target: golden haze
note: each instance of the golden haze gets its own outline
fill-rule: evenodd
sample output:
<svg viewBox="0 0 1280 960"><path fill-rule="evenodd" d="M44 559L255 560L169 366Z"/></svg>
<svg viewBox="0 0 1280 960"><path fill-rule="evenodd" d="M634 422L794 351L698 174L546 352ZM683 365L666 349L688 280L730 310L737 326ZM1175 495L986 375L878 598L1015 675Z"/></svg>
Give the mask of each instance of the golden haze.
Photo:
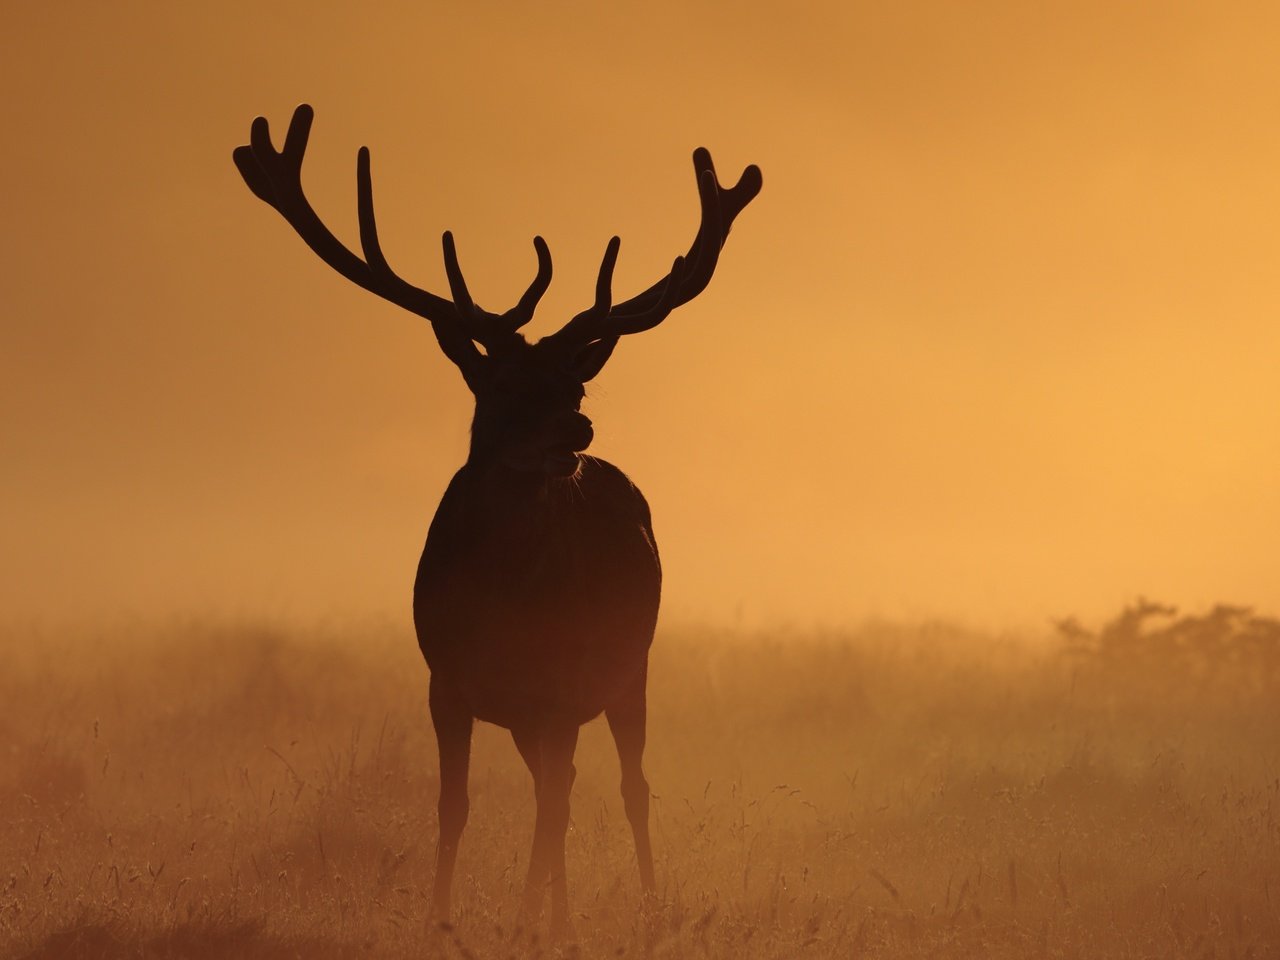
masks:
<svg viewBox="0 0 1280 960"><path fill-rule="evenodd" d="M668 571L668 615L835 621L869 613L1035 622L1050 614L1105 611L1140 591L1193 605L1226 598L1276 607L1273 549L1280 470L1280 299L1276 7L1240 5L819 4L785 15L776 4L475 5L447 12L422 5L232 4L11 5L3 34L4 318L0 607L17 619L202 609L289 613L405 611L414 562L439 492L463 455L469 398L426 326L334 277L240 182L229 156L258 112L282 129L297 101L318 107L305 181L322 214L353 239L355 147L370 144L386 251L405 274L444 290L438 234L451 227L477 298L494 306L512 301L533 273L532 235L548 237L558 272L534 326L544 332L587 303L604 240L621 233L620 295L647 285L686 244L697 215L688 151L705 143L727 174L759 162L766 190L738 224L710 290L655 331L626 340L592 393L599 451L630 471L652 500Z"/></svg>
<svg viewBox="0 0 1280 960"><path fill-rule="evenodd" d="M660 631L652 662L648 755L658 902L642 910L636 860L618 792L618 765L603 721L582 728L566 861L578 943L549 950L518 931L517 908L533 825L532 782L505 730L478 724L471 764L471 814L461 845L453 930L440 935L428 921L438 785L421 662L408 631L368 629L335 633L190 624L142 635L101 633L97 652L61 636L10 658L0 694L28 722L6 734L7 762L0 765L0 860L8 865L0 894L0 953L25 960L223 958L621 957L808 958L1128 958L1275 957L1280 944L1275 885L1280 621L1264 625L1268 646L1236 659L1213 655L1224 639L1240 654L1248 625L1220 617L1174 623L1201 643L1172 645L1163 619L1134 634L1121 617L1074 649L1016 646L946 629L869 629L824 635Z"/></svg>

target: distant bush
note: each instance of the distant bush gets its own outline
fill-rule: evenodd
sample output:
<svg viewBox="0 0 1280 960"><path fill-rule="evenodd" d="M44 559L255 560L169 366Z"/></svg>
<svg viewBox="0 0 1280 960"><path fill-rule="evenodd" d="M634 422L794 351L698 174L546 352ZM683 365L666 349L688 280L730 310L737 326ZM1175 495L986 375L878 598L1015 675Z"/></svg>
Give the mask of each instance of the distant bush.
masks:
<svg viewBox="0 0 1280 960"><path fill-rule="evenodd" d="M1174 607L1139 598L1096 631L1087 630L1074 616L1054 622L1067 651L1107 673L1165 683L1193 681L1199 688L1218 686L1240 692L1273 692L1280 684L1280 619L1256 615L1251 607L1218 603L1203 615L1182 614Z"/></svg>

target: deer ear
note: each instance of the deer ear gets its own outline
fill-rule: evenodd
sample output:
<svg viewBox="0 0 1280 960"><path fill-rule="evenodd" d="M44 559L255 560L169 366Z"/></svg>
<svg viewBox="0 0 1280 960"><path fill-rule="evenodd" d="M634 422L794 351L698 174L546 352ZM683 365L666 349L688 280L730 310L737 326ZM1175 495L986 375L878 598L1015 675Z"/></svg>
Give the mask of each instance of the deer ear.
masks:
<svg viewBox="0 0 1280 960"><path fill-rule="evenodd" d="M611 355L618 342L618 337L610 337L590 342L578 350L572 362L571 367L573 373L581 383L589 382L599 373Z"/></svg>

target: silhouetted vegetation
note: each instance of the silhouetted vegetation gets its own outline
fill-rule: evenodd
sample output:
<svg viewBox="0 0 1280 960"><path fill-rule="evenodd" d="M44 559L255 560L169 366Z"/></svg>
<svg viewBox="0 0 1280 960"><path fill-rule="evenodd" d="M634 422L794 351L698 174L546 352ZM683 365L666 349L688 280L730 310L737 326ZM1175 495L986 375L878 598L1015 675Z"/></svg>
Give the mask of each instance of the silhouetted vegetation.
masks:
<svg viewBox="0 0 1280 960"><path fill-rule="evenodd" d="M1155 688L1165 692L1178 688L1240 696L1280 694L1280 620L1255 614L1252 607L1218 604L1203 615L1180 614L1177 608L1139 598L1096 631L1085 629L1075 617L1058 621L1055 626L1068 651L1100 673L1134 685L1136 691Z"/></svg>
<svg viewBox="0 0 1280 960"><path fill-rule="evenodd" d="M0 695L8 710L0 719L0 956L21 958L654 956L659 957L1271 957L1280 952L1277 882L1280 698L1263 695L1247 656L1275 627L1244 611L1189 617L1139 604L1100 629L1049 643L980 636L936 624L910 628L880 624L832 634L659 631L652 662L650 734L658 905L643 912L630 832L617 795L618 759L602 720L583 727L568 849L577 944L552 946L514 931L534 813L529 776L504 730L479 725L473 754L471 818L458 861L455 927L428 929L437 783L424 670L412 635L397 630L325 631L192 624L74 638L9 634ZM1237 649L1209 674L1199 659L1224 645Z"/></svg>

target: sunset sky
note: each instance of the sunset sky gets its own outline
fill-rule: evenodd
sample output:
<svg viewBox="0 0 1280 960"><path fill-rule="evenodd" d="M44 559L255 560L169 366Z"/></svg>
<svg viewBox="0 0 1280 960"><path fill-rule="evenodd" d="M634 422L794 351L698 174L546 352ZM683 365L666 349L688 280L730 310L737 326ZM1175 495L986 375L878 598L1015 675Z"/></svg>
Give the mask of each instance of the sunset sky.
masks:
<svg viewBox="0 0 1280 960"><path fill-rule="evenodd" d="M836 624L867 616L1043 626L1051 616L1101 617L1139 594L1192 608L1227 599L1280 613L1280 7L1274 4L958 3L539 3L98 3L8 4L0 44L3 197L0 512L0 618L23 621L193 615L383 615L406 620L415 564L440 492L465 456L471 397L426 324L335 275L240 181L230 155L263 113L279 139L297 102L317 110L303 177L315 208L354 247L356 148L369 145L384 249L402 275L447 295L438 237L451 228L475 299L495 309L513 304L534 273L533 235L548 238L556 275L530 330L546 334L587 304L607 237L622 235L615 295L630 296L664 273L698 225L691 149L707 145L728 183L750 162L763 168L764 191L737 221L709 290L653 331L624 340L588 396L600 453L626 470L650 498L666 570L665 617L730 622Z"/></svg>

